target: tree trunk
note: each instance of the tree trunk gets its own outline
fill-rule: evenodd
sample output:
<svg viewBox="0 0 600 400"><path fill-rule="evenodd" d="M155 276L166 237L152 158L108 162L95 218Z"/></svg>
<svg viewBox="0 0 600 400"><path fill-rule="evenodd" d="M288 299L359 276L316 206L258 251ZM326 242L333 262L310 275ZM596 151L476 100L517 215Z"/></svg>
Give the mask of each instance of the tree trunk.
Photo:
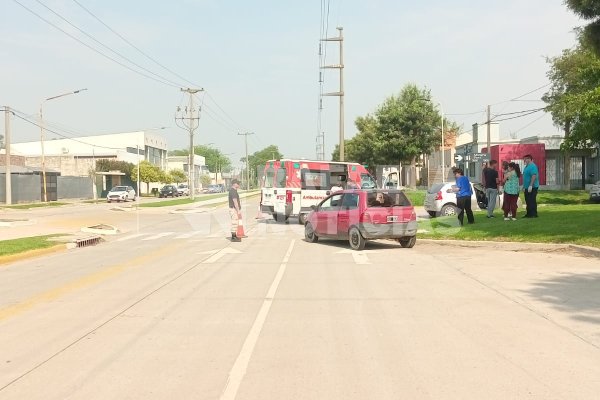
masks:
<svg viewBox="0 0 600 400"><path fill-rule="evenodd" d="M416 177L416 156L411 158L409 187L412 189L416 189L417 180Z"/></svg>
<svg viewBox="0 0 600 400"><path fill-rule="evenodd" d="M564 161L564 166L563 173L564 171L563 180L563 186L565 190L570 190L570 186L571 164L571 154L569 150L565 150L563 153ZM571 128L571 120L567 119L565 122L565 134L564 136L566 142L570 134Z"/></svg>

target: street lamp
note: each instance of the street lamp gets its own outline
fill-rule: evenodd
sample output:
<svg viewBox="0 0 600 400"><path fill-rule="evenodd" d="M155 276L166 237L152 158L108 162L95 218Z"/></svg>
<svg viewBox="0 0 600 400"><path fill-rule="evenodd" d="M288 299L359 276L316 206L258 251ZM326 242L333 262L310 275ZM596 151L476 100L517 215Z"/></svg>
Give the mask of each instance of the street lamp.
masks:
<svg viewBox="0 0 600 400"><path fill-rule="evenodd" d="M43 186L44 202L48 202L47 189L47 185L45 163L44 138L43 110L43 106L45 102L63 97L70 95L76 94L81 92L87 90L87 88L83 88L78 90L50 97L47 98L40 103L40 133L42 165Z"/></svg>

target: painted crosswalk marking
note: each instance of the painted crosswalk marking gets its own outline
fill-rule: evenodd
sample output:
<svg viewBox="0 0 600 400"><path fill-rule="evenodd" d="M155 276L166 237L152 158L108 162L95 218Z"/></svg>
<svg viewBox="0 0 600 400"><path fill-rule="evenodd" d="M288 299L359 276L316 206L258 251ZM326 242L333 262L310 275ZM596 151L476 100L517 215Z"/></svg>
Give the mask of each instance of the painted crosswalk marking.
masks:
<svg viewBox="0 0 600 400"><path fill-rule="evenodd" d="M126 241L128 240L137 238L146 235L143 233L136 233L138 234L134 234L130 235L117 239L118 242Z"/></svg>
<svg viewBox="0 0 600 400"><path fill-rule="evenodd" d="M143 241L147 241L159 239L173 234L175 232L164 232L142 239Z"/></svg>

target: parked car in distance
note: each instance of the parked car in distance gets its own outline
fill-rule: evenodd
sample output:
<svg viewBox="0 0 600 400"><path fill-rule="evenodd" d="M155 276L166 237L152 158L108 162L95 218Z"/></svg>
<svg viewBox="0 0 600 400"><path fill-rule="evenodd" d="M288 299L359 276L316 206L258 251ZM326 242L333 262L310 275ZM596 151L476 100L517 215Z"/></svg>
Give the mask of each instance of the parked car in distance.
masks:
<svg viewBox="0 0 600 400"><path fill-rule="evenodd" d="M456 183L452 182L434 184L429 188L425 197L424 204L425 209L431 217L457 215L456 194L447 192ZM484 187L479 183L471 183L473 191L471 205L473 210L478 208L482 209L486 209L487 205L487 200ZM503 195L500 195L497 203L497 207L502 205Z"/></svg>
<svg viewBox="0 0 600 400"><path fill-rule="evenodd" d="M590 189L590 201L595 202L600 202L600 181L597 181Z"/></svg>
<svg viewBox="0 0 600 400"><path fill-rule="evenodd" d="M177 187L178 195L181 196L187 196L190 194L190 190L188 185L186 184L179 184Z"/></svg>
<svg viewBox="0 0 600 400"><path fill-rule="evenodd" d="M164 185L159 191L159 198L168 197L178 197L179 195L177 187L174 185Z"/></svg>
<svg viewBox="0 0 600 400"><path fill-rule="evenodd" d="M110 203L114 201L120 202L123 201L125 202L129 200L135 200L136 194L135 190L130 186L115 186L108 192L107 197L107 202Z"/></svg>
<svg viewBox="0 0 600 400"><path fill-rule="evenodd" d="M208 193L220 193L225 192L224 185L216 184L212 184L208 186L207 194Z"/></svg>
<svg viewBox="0 0 600 400"><path fill-rule="evenodd" d="M323 238L339 240L348 240L351 248L355 250L363 250L367 241L379 239L393 239L398 241L402 247L412 248L416 242L417 224L415 210L403 191L395 190L356 190L339 191L327 197L308 214L305 226L305 239L309 242L313 243Z"/></svg>

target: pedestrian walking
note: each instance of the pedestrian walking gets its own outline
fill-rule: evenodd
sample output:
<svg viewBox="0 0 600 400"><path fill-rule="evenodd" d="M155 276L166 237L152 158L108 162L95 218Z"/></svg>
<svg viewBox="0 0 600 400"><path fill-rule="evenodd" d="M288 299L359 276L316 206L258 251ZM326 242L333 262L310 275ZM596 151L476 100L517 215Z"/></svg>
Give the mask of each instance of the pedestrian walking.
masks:
<svg viewBox="0 0 600 400"><path fill-rule="evenodd" d="M523 160L525 164L525 167L523 171L523 188L525 195L526 209L527 207L525 218L538 218L537 207L537 195L539 187L539 173L538 168L533 161L532 156L528 154L524 156Z"/></svg>
<svg viewBox="0 0 600 400"><path fill-rule="evenodd" d="M229 210L231 221L231 242L241 242L241 238L238 237L237 234L239 223L239 218L241 213L240 200L238 190L240 186L239 180L235 179L232 181L228 196L229 202Z"/></svg>
<svg viewBox="0 0 600 400"><path fill-rule="evenodd" d="M519 194L520 190L519 181L521 174L520 168L518 164L512 162L508 164L508 169L504 176L504 199L503 208L505 221L511 220L516 221Z"/></svg>
<svg viewBox="0 0 600 400"><path fill-rule="evenodd" d="M474 223L474 217L471 206L473 192L471 184L468 178L464 174L463 169L457 168L453 171L455 176L456 182L452 188L447 190L448 193L455 192L457 199L457 206L459 210L458 219L461 226L463 225L464 215L466 212L469 225Z"/></svg>
<svg viewBox="0 0 600 400"><path fill-rule="evenodd" d="M498 185L499 179L497 167L498 163L497 160L490 160L488 168L484 170L485 185L485 191L487 199L487 218L494 218L494 211L498 195Z"/></svg>

